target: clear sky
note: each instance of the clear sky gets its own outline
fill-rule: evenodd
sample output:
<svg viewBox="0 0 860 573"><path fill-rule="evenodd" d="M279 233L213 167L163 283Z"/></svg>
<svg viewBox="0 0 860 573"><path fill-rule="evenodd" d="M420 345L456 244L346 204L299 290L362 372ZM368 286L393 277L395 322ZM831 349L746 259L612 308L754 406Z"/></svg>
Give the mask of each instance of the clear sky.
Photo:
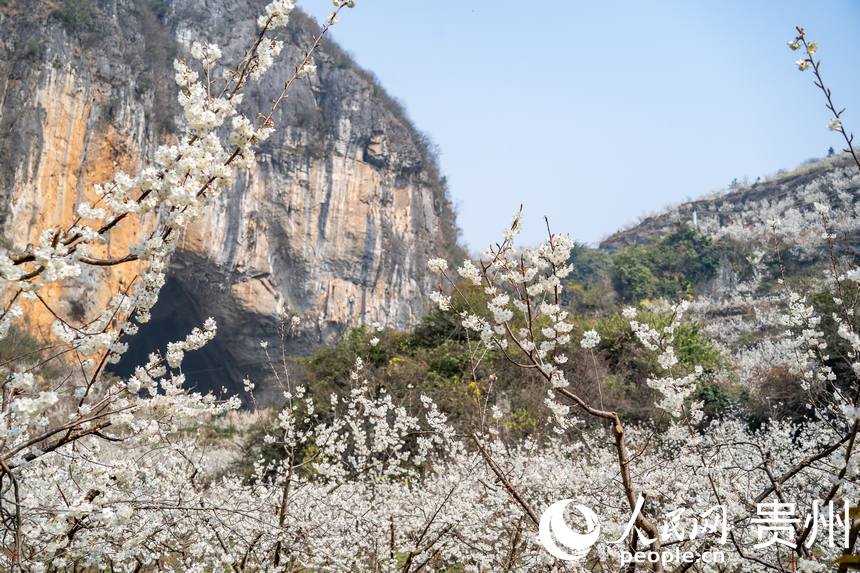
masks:
<svg viewBox="0 0 860 573"><path fill-rule="evenodd" d="M818 44L826 82L832 87L837 104L848 107L844 122L860 134L860 1L644 1L358 0L355 9L345 12L332 35L364 67L374 71L390 94L402 101L415 124L438 144L465 243L475 251L498 237L521 202L526 216L524 239L532 244L541 238L544 214L549 216L554 230L569 232L575 239L593 243L651 211L728 186L733 178L764 176L826 154L828 146L840 144L827 127L828 116L809 72L801 74L792 63L798 56L785 46L799 23ZM303 0L302 7L320 19L332 8L329 0Z"/></svg>

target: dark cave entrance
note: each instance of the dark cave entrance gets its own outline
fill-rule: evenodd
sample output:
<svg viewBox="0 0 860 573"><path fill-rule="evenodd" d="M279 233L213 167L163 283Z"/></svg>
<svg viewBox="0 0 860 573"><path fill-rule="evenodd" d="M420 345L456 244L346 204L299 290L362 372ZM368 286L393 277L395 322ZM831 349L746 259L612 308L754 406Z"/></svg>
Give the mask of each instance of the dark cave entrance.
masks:
<svg viewBox="0 0 860 573"><path fill-rule="evenodd" d="M193 328L201 326L207 317L214 315L199 298L193 296L176 278L169 276L151 313L151 320L141 326L137 334L124 340L130 346L119 363L110 367L109 371L118 376L130 376L136 367L145 364L150 353L157 351L164 353L169 342L184 340ZM220 397L225 387L230 395L241 392L241 384L231 370L231 354L219 339L220 333L202 349L186 353L181 368L186 378L186 386L202 393L211 392Z"/></svg>

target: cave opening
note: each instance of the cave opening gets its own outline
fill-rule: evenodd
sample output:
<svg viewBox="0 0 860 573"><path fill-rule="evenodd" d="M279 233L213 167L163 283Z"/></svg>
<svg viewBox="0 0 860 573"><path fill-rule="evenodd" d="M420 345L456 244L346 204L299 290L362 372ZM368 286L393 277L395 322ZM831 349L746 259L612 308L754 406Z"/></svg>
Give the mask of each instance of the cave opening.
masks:
<svg viewBox="0 0 860 573"><path fill-rule="evenodd" d="M129 346L119 363L111 366L108 370L118 376L130 376L136 367L146 363L150 354L156 351L165 354L168 342L183 340L196 327L201 327L206 318L213 315L205 306L205 302L191 293L174 277L168 276L157 302L151 311L151 320L140 326L138 333L124 340ZM211 392L220 397L223 393L222 389L227 388L228 395L241 392L241 385L231 370L231 354L217 335L201 349L185 353L181 368L186 380L186 387L204 393Z"/></svg>

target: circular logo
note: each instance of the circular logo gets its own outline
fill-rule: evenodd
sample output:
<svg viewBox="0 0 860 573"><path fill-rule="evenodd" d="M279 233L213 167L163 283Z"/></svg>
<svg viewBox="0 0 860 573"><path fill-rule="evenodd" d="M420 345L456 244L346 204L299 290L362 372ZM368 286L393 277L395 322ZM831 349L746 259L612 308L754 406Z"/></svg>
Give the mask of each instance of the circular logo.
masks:
<svg viewBox="0 0 860 573"><path fill-rule="evenodd" d="M584 559L590 549L596 542L600 534L600 526L597 515L589 508L579 504L574 506L582 515L585 520L587 532L583 533L578 533L572 530L566 523L564 517L564 511L572 499L565 499L554 503L542 514L539 526L539 539L550 554L559 559L571 561Z"/></svg>

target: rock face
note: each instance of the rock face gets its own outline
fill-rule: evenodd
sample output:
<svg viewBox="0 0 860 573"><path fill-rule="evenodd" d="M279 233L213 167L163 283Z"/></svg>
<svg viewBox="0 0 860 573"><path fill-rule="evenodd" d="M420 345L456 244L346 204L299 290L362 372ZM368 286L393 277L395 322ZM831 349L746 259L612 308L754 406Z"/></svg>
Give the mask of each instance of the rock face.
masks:
<svg viewBox="0 0 860 573"><path fill-rule="evenodd" d="M294 351L326 340L349 326L369 321L397 327L409 326L421 316L432 279L425 271L427 258L457 253L455 217L430 146L409 122L399 105L334 44L325 42L315 58L319 74L297 84L275 118L278 131L259 153L257 166L214 202L209 216L185 235L174 259L169 284L153 315L153 322L134 339L127 361L136 361L166 339L167 334L213 315L219 322L218 343L200 365L203 380L234 387L244 374L261 374L260 340L274 340L280 318L297 313L303 320L303 334L289 344ZM0 219L6 244L22 248L47 227L70 221L76 203L92 196L91 185L108 180L116 169L132 172L141 166L157 144L170 137L178 108L172 83L172 60L183 55L193 40L207 39L223 46L227 63L236 59L254 32L254 19L265 3L257 0L6 0L0 4ZM319 26L297 10L284 34L283 63L245 96L244 105L250 116L267 108ZM91 271L63 293L68 301L57 305L60 311L84 316L134 276L137 269L129 266ZM112 236L108 249L134 237L141 229L126 228ZM46 322L34 311L30 321L40 329Z"/></svg>

